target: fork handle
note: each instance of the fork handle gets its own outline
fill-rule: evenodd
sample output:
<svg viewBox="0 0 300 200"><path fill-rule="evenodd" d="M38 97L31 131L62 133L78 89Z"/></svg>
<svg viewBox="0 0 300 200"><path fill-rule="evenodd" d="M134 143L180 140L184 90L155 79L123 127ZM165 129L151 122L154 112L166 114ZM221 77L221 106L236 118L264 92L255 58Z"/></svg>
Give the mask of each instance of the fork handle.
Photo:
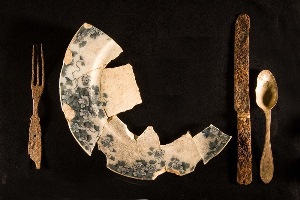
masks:
<svg viewBox="0 0 300 200"><path fill-rule="evenodd" d="M41 147L41 132L40 119L38 115L37 114L33 114L30 119L31 120L29 130L28 152L28 153L31 159L35 162L36 168L36 169L40 169L41 161L42 148Z"/></svg>

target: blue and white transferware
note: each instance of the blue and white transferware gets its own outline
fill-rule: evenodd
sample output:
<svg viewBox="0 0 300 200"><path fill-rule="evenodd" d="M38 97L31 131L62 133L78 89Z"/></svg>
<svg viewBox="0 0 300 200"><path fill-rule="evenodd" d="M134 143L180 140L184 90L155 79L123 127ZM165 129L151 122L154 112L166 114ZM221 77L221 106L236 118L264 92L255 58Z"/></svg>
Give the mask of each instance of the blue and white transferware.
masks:
<svg viewBox="0 0 300 200"><path fill-rule="evenodd" d="M88 155L91 155L95 146L106 155L108 168L117 173L132 178L143 180L153 180L159 175L165 172L170 172L181 176L193 172L198 162L203 159L204 165L211 159L220 153L230 140L231 136L226 135L213 125L211 125L193 137L189 132L169 144L160 145L159 136L150 125L139 137L128 130L126 125L117 117L118 113L123 112L132 108L136 105L142 103L138 87L135 80L132 66L128 64L126 65L114 68L105 68L108 63L117 57L122 51L121 47L112 39L103 32L91 25L85 23L76 33L68 47L65 56L59 80L61 106L66 118L71 132L77 142Z"/></svg>

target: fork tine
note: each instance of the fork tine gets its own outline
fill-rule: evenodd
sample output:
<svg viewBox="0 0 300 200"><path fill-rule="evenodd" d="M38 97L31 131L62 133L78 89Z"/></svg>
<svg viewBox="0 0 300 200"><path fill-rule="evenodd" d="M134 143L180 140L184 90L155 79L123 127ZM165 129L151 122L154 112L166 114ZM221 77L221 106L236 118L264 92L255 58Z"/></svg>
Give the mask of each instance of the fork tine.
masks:
<svg viewBox="0 0 300 200"><path fill-rule="evenodd" d="M36 80L36 85L39 85L39 72L40 74L39 69L39 56L37 56L36 61L36 73L37 71Z"/></svg>
<svg viewBox="0 0 300 200"><path fill-rule="evenodd" d="M32 51L32 75L31 82L31 86L34 86L34 73L35 75L34 70L34 64L35 50L35 49L33 44Z"/></svg>
<svg viewBox="0 0 300 200"><path fill-rule="evenodd" d="M42 44L41 45L41 57L42 71L42 86L44 86L44 58Z"/></svg>

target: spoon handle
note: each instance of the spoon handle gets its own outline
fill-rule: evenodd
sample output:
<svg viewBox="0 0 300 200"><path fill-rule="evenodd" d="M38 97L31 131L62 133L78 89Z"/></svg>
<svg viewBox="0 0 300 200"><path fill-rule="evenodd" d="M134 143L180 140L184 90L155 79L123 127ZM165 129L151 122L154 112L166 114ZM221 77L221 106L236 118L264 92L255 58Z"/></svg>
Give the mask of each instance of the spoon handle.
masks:
<svg viewBox="0 0 300 200"><path fill-rule="evenodd" d="M273 157L272 154L270 138L270 134L271 116L271 110L267 110L269 111L265 111L266 121L266 127L265 142L263 152L261 159L260 166L260 176L263 182L267 184L268 183L272 180L274 171Z"/></svg>

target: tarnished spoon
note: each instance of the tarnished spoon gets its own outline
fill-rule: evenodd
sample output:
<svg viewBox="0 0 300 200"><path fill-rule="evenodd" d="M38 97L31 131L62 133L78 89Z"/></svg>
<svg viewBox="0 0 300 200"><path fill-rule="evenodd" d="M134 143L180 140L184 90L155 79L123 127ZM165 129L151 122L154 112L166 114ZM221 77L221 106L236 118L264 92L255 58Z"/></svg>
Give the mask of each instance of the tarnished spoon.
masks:
<svg viewBox="0 0 300 200"><path fill-rule="evenodd" d="M256 102L259 107L264 111L266 119L266 125L265 142L260 164L260 177L264 183L269 183L272 179L274 171L273 157L272 154L270 138L271 113L271 109L276 105L278 98L278 89L276 81L272 73L268 70L264 70L260 72L257 78L257 86L255 91L256 93Z"/></svg>

